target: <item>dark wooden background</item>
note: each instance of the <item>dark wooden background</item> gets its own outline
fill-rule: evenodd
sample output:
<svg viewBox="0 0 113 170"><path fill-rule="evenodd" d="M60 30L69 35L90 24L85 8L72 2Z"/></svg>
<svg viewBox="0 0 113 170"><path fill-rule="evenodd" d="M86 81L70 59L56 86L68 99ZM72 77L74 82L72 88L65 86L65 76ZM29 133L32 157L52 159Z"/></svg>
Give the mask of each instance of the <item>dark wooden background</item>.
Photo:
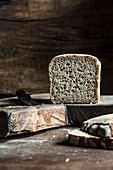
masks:
<svg viewBox="0 0 113 170"><path fill-rule="evenodd" d="M0 93L14 94L16 90L22 88L31 94L36 93L49 92L48 65L51 59L56 55L64 53L86 53L94 55L98 57L102 63L102 73L101 90L101 94L113 94L113 25L113 0L45 0L9 0L1 1L0 2Z"/></svg>

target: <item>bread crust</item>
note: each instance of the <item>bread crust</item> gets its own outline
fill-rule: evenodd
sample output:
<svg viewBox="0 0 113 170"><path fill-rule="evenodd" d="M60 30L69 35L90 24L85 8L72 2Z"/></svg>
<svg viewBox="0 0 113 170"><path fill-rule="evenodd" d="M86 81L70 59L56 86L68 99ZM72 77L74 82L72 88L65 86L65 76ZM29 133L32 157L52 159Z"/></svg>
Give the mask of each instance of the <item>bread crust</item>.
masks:
<svg viewBox="0 0 113 170"><path fill-rule="evenodd" d="M96 92L97 100L96 100L92 103L98 103L100 99L100 79L101 67L101 63L98 59L97 57L87 54L60 54L62 55L58 55L53 58L49 64L49 73L50 87L50 96L51 100L54 104L56 103L53 98L51 94L52 90L52 86L51 75L51 71L52 65L56 59L57 60L59 58L72 57L70 56L75 57L81 57L79 58L84 57L86 58L87 57L91 59L93 62L94 60L96 64L97 74L97 85ZM82 103L80 102L82 101L77 101L76 103L80 103ZM71 103L75 103L76 102L72 101L71 102ZM82 102L83 103L90 103L86 101L87 102ZM70 101L67 101L67 103L70 103Z"/></svg>
<svg viewBox="0 0 113 170"><path fill-rule="evenodd" d="M81 129L82 130L90 134L91 134L102 137L113 137L113 114L111 113L112 114L103 115L96 117L90 119L83 122ZM95 125L95 130L94 128Z"/></svg>
<svg viewBox="0 0 113 170"><path fill-rule="evenodd" d="M107 149L113 149L113 140L112 136L111 138L105 138L91 135L87 133L80 130L80 129L76 129L72 131L69 133L69 141L71 145L86 147L102 148Z"/></svg>

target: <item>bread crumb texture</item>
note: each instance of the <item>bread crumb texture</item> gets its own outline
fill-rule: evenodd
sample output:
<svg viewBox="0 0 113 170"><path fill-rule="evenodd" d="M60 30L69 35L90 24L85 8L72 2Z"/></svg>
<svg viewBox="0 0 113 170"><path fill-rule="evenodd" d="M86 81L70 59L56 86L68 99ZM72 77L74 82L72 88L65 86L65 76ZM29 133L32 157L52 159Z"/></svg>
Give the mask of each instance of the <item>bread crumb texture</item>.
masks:
<svg viewBox="0 0 113 170"><path fill-rule="evenodd" d="M95 57L90 55L85 54L62 54L64 55L59 55L53 58L50 63L49 66L50 87L50 93L51 99L53 103L98 103L100 98L100 76L101 64L99 60Z"/></svg>

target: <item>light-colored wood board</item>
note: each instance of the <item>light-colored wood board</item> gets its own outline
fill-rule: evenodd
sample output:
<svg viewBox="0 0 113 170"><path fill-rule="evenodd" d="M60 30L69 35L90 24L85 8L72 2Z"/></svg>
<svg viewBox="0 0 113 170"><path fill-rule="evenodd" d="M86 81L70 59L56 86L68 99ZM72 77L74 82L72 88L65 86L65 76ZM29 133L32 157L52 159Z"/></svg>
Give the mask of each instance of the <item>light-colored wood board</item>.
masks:
<svg viewBox="0 0 113 170"><path fill-rule="evenodd" d="M99 103L97 104L64 104L65 107L66 105L66 111L65 115L67 119L68 120L66 120L68 124L74 124L74 125L79 122L79 123L83 124L81 123L86 120L97 116L113 113L113 96L101 96L101 99ZM11 97L11 98L2 99L0 100L0 104L1 110L5 108L3 107L7 107L7 110L14 109L20 109L20 111L21 113L21 109L22 109L27 107L20 101L15 97ZM41 101L44 108L49 105L51 108L51 106L53 107L57 106L56 107L59 105L51 104L50 96L47 92L47 94L43 93L45 94L35 94L30 96L37 101ZM48 104L45 104L45 100L46 102L48 99ZM45 109L45 114L43 115L46 115L46 111ZM58 106L63 106L62 104ZM38 107L40 106L39 104ZM30 105L29 108L31 107ZM51 112L51 109L50 110Z"/></svg>
<svg viewBox="0 0 113 170"><path fill-rule="evenodd" d="M64 105L44 105L39 107L35 106L21 107L22 108L17 107L1 108L0 111L0 137L5 137L22 133L36 132L38 131L47 129L52 128L59 127L63 126L67 124L66 117L66 109Z"/></svg>

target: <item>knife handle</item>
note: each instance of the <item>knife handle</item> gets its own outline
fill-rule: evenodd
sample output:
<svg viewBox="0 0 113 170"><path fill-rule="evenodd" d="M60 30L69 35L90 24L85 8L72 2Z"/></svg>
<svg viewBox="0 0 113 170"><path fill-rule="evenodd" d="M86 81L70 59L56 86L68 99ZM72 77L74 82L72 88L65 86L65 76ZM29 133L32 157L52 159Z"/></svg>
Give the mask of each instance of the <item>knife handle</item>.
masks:
<svg viewBox="0 0 113 170"><path fill-rule="evenodd" d="M31 98L30 94L26 94L26 92L24 90L20 89L21 90L17 90L15 95L17 96L20 101L24 104L30 106L34 106L39 104L34 100Z"/></svg>

